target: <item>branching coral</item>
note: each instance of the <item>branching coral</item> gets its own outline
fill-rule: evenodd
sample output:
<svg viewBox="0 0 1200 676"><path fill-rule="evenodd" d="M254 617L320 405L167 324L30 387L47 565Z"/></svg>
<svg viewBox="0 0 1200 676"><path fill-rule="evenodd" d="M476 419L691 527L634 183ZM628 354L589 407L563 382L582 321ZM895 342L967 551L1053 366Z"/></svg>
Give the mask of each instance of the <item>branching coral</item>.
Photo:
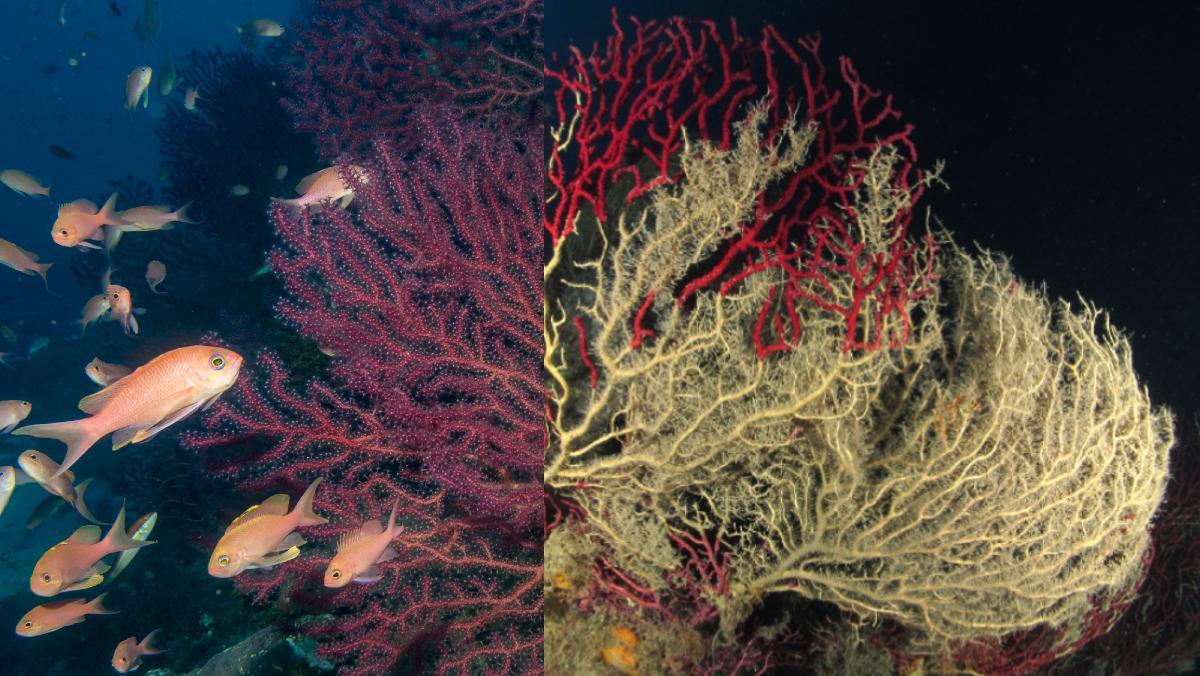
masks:
<svg viewBox="0 0 1200 676"><path fill-rule="evenodd" d="M672 301L673 291L751 214L755 199L803 165L811 132L793 123L763 142L761 107L737 127L737 141L726 151L703 142L685 145L678 157L682 180L658 186L607 225L583 211L547 265L546 359L553 414L544 481L587 511L587 532L607 562L652 590L665 588L682 561L671 539L699 533L719 540L728 556L728 593L711 595L727 637L764 595L786 593L829 602L855 618L895 620L912 632L912 651L946 654L959 645L1040 626L1067 628L1055 641L1059 653L1075 645L1096 605L1126 598L1141 577L1149 524L1162 498L1172 435L1170 413L1154 409L1132 370L1128 343L1094 306L1053 303L1014 278L1003 259L986 252L971 256L942 239L936 267L932 246L912 256L902 289L918 289L905 313L862 313L860 319L894 324L874 328L891 336L902 323L907 340L889 350L845 349L845 323L816 302L795 306L802 331L788 349L764 354L752 336L782 272L768 266L718 290L702 290L688 304ZM897 153L885 144L850 168L843 212L867 261L894 246L913 193L895 180ZM824 295L852 299L857 281L852 268L819 277ZM644 298L654 298L651 313L641 310Z"/></svg>

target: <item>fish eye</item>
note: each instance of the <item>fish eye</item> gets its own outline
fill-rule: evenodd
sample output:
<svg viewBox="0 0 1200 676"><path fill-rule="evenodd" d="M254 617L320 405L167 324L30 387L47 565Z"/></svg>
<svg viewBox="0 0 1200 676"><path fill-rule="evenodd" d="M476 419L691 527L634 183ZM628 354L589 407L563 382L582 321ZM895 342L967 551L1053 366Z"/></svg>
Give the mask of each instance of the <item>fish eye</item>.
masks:
<svg viewBox="0 0 1200 676"><path fill-rule="evenodd" d="M336 569L331 572L331 577L336 580L341 578L341 574L340 570L336 570Z"/></svg>
<svg viewBox="0 0 1200 676"><path fill-rule="evenodd" d="M126 657L125 656L122 656L118 658L121 663L124 663L128 661Z"/></svg>
<svg viewBox="0 0 1200 676"><path fill-rule="evenodd" d="M31 621L27 621L23 623L23 626L26 628L30 628L32 627L32 623Z"/></svg>
<svg viewBox="0 0 1200 676"><path fill-rule="evenodd" d="M66 236L69 234L67 230L65 229L60 230L60 232L61 235Z"/></svg>
<svg viewBox="0 0 1200 676"><path fill-rule="evenodd" d="M42 576L42 580L47 583L51 582L52 576L48 573L44 573Z"/></svg>
<svg viewBox="0 0 1200 676"><path fill-rule="evenodd" d="M221 355L215 354L210 357L209 363L211 367L215 370L221 370L224 366L226 362L224 358Z"/></svg>
<svg viewBox="0 0 1200 676"><path fill-rule="evenodd" d="M229 565L230 561L230 557L227 555L220 555L217 560L217 565L223 568Z"/></svg>

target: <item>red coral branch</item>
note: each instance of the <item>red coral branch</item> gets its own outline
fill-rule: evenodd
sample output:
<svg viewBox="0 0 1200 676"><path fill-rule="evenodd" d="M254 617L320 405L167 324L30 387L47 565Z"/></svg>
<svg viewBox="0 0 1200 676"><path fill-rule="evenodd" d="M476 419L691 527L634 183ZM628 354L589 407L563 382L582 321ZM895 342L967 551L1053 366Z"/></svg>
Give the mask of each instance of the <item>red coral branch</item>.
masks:
<svg viewBox="0 0 1200 676"><path fill-rule="evenodd" d="M572 232L579 218L588 216L605 223L620 209L657 187L682 180L677 160L685 135L729 148L735 121L746 116L750 105L761 102L767 109L766 143L771 143L794 114L816 132L808 163L757 197L754 214L712 259L676 292L681 304L700 290L716 288L723 294L750 275L777 270L785 283L776 297L765 301L754 338L760 357L790 348L801 334L795 304L809 302L844 319L846 350L893 348L907 342L911 303L931 292L934 270L917 264L934 244L931 240L908 241L912 206L897 217L886 252L868 252L857 233L853 196L862 184L864 161L883 145L898 150L892 188L912 194L914 206L924 192L910 125L901 125L891 98L865 84L847 58L839 59L840 82L832 83L819 56L820 38L815 36L789 43L772 27L764 28L757 40L742 35L734 21L724 35L714 22L674 18L661 22L632 20L631 34L613 14L614 35L587 56L575 48L565 64L548 64L545 73L560 134L548 145L548 181L550 192L542 227L552 245ZM832 280L849 281L854 297L845 305L832 294ZM899 328L884 336L888 316L899 317ZM645 336L635 332L635 347Z"/></svg>

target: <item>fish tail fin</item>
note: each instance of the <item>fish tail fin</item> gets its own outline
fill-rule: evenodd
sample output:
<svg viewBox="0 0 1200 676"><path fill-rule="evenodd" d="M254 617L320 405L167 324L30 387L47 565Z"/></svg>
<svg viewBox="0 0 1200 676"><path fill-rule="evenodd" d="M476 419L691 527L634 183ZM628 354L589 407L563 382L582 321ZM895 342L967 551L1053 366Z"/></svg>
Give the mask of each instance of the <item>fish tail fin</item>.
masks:
<svg viewBox="0 0 1200 676"><path fill-rule="evenodd" d="M129 223L116 215L115 207L118 196L118 192L114 192L110 196L101 209L99 213L104 225L129 225Z"/></svg>
<svg viewBox="0 0 1200 676"><path fill-rule="evenodd" d="M126 533L125 526L125 507L123 504L108 533L104 539L108 546L108 550L112 552L122 551L139 548L156 542L152 541L145 541L133 539Z"/></svg>
<svg viewBox="0 0 1200 676"><path fill-rule="evenodd" d="M327 519L316 514L313 509L313 502L317 488L322 481L324 477L319 477L311 483L297 502L294 511L298 516L298 526L305 526L319 525L327 523Z"/></svg>
<svg viewBox="0 0 1200 676"><path fill-rule="evenodd" d="M195 224L199 221L192 220L187 214L187 210L194 202L190 201L177 209L172 215L174 221L176 221L191 224Z"/></svg>
<svg viewBox="0 0 1200 676"><path fill-rule="evenodd" d="M97 431L88 422L88 418L73 421L25 426L14 430L13 434L43 438L56 439L67 445L67 451L63 462L50 479L56 478L64 473L84 455L103 435L103 431Z"/></svg>
<svg viewBox="0 0 1200 676"><path fill-rule="evenodd" d="M139 648L143 654L149 655L160 654L167 650L156 645L156 638L160 631L157 627L147 635L139 644Z"/></svg>
<svg viewBox="0 0 1200 676"><path fill-rule="evenodd" d="M386 529L389 532L397 534L403 530L403 525L398 529L395 528L396 524L396 520L400 500L399 495L395 500L392 507Z"/></svg>
<svg viewBox="0 0 1200 676"><path fill-rule="evenodd" d="M86 607L89 613L94 614L117 614L118 612L104 607L103 600L108 593L107 591L102 593L87 603Z"/></svg>
<svg viewBox="0 0 1200 676"><path fill-rule="evenodd" d="M99 521L90 511L85 502L85 493L93 478L90 477L74 487L74 500L73 505L76 509L78 513L91 523L103 525L107 525L107 522Z"/></svg>

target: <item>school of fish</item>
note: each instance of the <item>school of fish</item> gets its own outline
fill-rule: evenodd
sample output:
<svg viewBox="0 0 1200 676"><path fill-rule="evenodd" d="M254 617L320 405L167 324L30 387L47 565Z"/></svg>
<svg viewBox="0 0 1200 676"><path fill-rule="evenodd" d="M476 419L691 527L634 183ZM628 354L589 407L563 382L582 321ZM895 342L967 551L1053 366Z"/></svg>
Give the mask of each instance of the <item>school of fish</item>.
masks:
<svg viewBox="0 0 1200 676"><path fill-rule="evenodd" d="M235 384L246 361L242 355L222 345L195 344L166 350L136 366L106 362L97 356L84 366L84 376L101 389L82 395L77 406L84 416L74 420L26 424L35 407L25 399L0 400L0 434L50 440L45 445L23 450L12 465L0 466L0 519L18 487L32 484L44 496L26 517L25 528L31 531L63 510L85 521L69 537L46 548L29 573L29 592L40 597L54 597L110 585L144 547L156 544L150 537L159 517L155 511L143 515L127 528L124 504L110 522L100 520L89 507L86 495L92 479L77 480L73 469L98 442L110 436L112 451L147 441L212 405ZM84 197L60 201L50 223L49 241L78 255L105 256L110 262L75 320L80 340L89 340L88 329L98 324L113 323L128 340L142 338L142 309L134 304L141 287L114 280L113 252L126 234L170 231L178 224L203 226L189 214L190 202L178 206L147 204L118 209L119 193L114 192L100 205ZM292 507L290 495L281 492L250 506L229 524L211 551L206 571L215 578L231 578L250 570L276 567L298 558L307 541L301 530L328 523L314 508L323 477L315 477ZM341 536L332 544L322 585L331 589L378 582L384 575L381 565L399 556L395 544L405 528L397 522L401 502L395 501L385 524L372 514L359 524L340 524ZM183 80L168 51L157 69L137 64L123 76L122 108L130 114L149 107L152 94L165 98L180 90L183 110L200 113L205 101L198 87ZM355 165L333 165L311 172L296 184L294 197L272 197L281 208L300 211L321 204L345 210L355 197L355 187L370 182L369 172ZM82 623L89 617L116 614L105 605L106 590L90 598L76 596L38 604L21 617L14 630L19 637L37 637ZM139 640L136 634L120 641L112 652L111 667L120 674L139 670L145 659L167 651L157 628ZM0 237L0 264L21 274L40 277L48 293L52 289L48 273L55 262L41 262L39 254ZM17 196L51 204L51 185L20 168L0 170L0 182ZM284 25L269 18L252 18L234 28L246 48L285 35ZM52 352L49 336L31 336L24 352L0 352L0 367L14 369ZM142 43L155 39L162 27L162 14L157 0L145 0L144 12L133 28ZM165 261L150 260L143 276L148 292L164 296L168 267ZM244 197L267 189L263 184L230 183L228 197ZM55 22L65 27L76 13L67 0L58 0ZM0 343L18 343L17 332L0 324ZM62 161L76 158L76 154L54 143L49 150ZM71 49L67 64L78 68L88 51ZM280 163L273 172L276 183L286 178L290 168ZM249 275L251 280L271 270L269 264ZM122 15L116 2L108 3L114 17ZM90 30L83 39L97 39Z"/></svg>

